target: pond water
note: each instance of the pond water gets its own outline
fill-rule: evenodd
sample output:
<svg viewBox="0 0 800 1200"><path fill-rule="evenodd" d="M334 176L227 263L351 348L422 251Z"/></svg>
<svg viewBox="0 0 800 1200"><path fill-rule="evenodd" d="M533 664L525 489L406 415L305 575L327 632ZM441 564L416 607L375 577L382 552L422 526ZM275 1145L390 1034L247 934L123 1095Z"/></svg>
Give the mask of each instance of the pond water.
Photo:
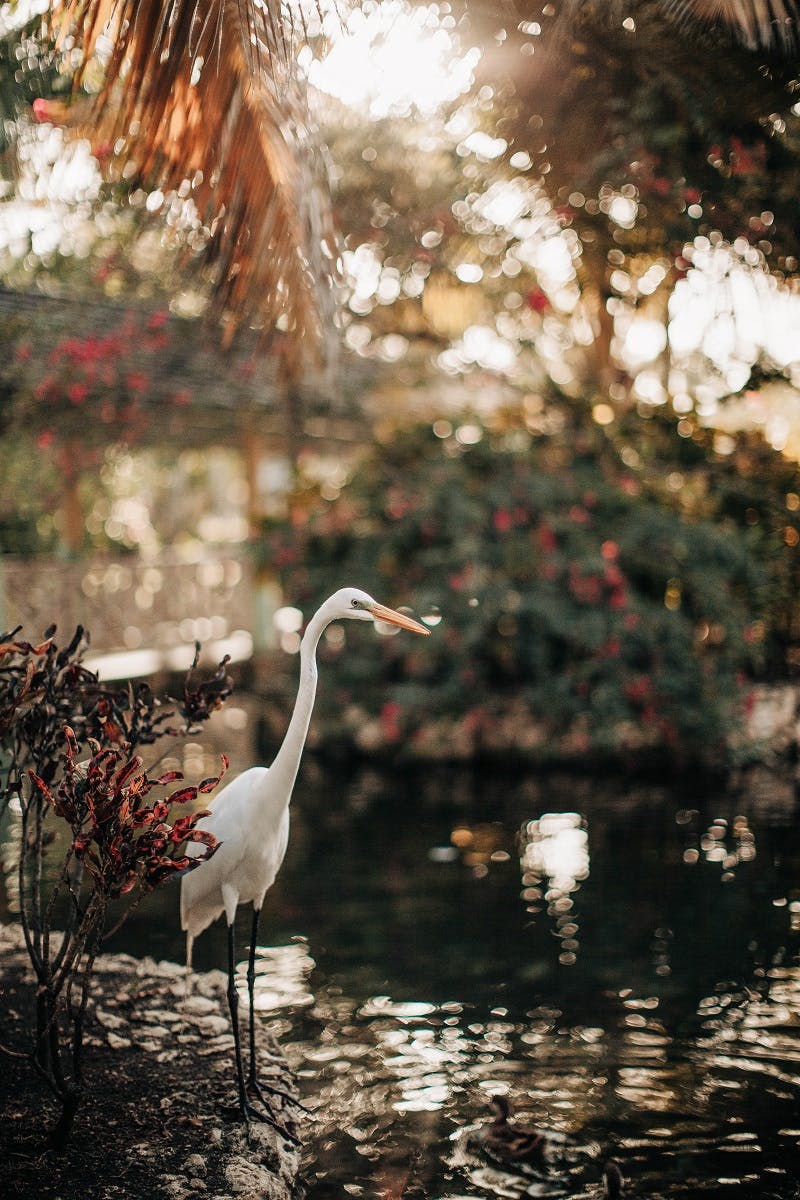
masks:
<svg viewBox="0 0 800 1200"><path fill-rule="evenodd" d="M439 770L382 774L371 769L331 772L309 758L303 763L294 802L291 849L263 913L257 1003L296 1071L311 1114L306 1170L310 1200L344 1196L446 1200L469 1196L598 1196L605 1158L619 1161L633 1196L797 1196L800 1117L800 834L791 790L753 785L725 794L697 784L655 786L559 776L520 777ZM522 1121L550 1132L547 1169L522 1173L481 1156L469 1131L489 1118L488 1096L505 1091ZM141 907L112 943L115 949L182 960L176 889L170 885ZM197 941L196 967L225 966L225 932L219 924ZM244 959L249 912L236 926Z"/></svg>

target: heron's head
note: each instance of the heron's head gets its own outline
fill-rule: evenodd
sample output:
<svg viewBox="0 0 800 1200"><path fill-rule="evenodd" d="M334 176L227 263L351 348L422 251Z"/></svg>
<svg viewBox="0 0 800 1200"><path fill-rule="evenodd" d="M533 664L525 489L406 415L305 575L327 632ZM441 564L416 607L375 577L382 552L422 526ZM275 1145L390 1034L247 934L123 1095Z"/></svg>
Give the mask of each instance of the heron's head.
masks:
<svg viewBox="0 0 800 1200"><path fill-rule="evenodd" d="M326 615L330 620L343 619L370 620L380 620L419 634L428 635L430 631L424 626L405 614L398 612L379 603L364 591L354 588L343 588L336 592L326 603L324 607Z"/></svg>

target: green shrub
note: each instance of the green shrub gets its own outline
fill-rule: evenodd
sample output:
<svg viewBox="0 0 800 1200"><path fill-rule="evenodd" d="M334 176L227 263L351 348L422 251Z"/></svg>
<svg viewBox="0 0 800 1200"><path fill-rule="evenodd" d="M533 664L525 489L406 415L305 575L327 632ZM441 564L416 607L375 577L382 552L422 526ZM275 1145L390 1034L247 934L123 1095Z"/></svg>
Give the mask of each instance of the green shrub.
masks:
<svg viewBox="0 0 800 1200"><path fill-rule="evenodd" d="M266 564L276 570L288 601L309 613L335 586L362 586L390 605L411 605L424 619L439 610L442 618L427 643L401 637L381 639L383 671L376 670L375 655L343 651L340 641L322 642L320 658L337 660L320 697L322 725L332 732L377 714L381 745L440 754L518 749L539 760L585 753L595 757L626 755L659 747L684 760L718 760L725 755L726 738L749 703L751 682L763 659L773 578L768 555L787 551L773 536L723 515L691 519L624 466L600 431L534 439L518 428L465 445L423 427L402 434L371 452L336 500L327 503L311 492L297 502L291 521L268 523L263 543Z"/></svg>

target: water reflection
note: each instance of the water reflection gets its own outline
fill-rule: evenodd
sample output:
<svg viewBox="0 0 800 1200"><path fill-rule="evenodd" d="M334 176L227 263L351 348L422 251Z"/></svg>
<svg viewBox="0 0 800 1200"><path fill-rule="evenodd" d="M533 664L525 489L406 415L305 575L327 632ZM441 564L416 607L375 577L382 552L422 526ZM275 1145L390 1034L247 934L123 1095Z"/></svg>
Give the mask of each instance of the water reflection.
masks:
<svg viewBox="0 0 800 1200"><path fill-rule="evenodd" d="M586 823L578 813L548 813L523 825L520 836L522 850L520 862L523 886L522 897L530 914L540 912L540 901L546 901L548 914L554 919L554 933L561 941L560 964L571 967L577 960L579 927L574 915L572 895L589 875L590 864Z"/></svg>
<svg viewBox="0 0 800 1200"><path fill-rule="evenodd" d="M515 778L444 771L418 775L329 772L309 757L300 771L287 861L265 905L257 964L256 1006L298 1070L306 1103L313 1113L306 1170L310 1200L355 1196L442 1200L471 1196L599 1196L604 1157L619 1159L634 1196L793 1197L794 1162L800 1137L800 969L798 965L800 838L790 793L709 794L699 782L671 790L548 776ZM489 1116L488 1097L505 1091L522 1120L547 1133L551 1152L545 1171L520 1173L489 1161L471 1136ZM181 959L177 889L166 887L139 908L113 942L115 949ZM248 713L237 730L220 724L205 752L190 742L180 763L198 775L209 774L204 758L241 741L233 771L253 761L247 740L257 724ZM197 967L225 967L226 936L220 924L197 941ZM0 849L8 871L13 866L14 820L10 813ZM241 913L236 943L244 946L251 916ZM0 920L14 904L12 871Z"/></svg>
<svg viewBox="0 0 800 1200"><path fill-rule="evenodd" d="M293 944L280 946L257 946L255 956L254 1009L262 1015L314 1004L314 997L308 986L308 978L315 965L314 960L310 957L305 939L297 939ZM249 996L246 976L247 964L243 962L237 966L236 984L242 1005L249 1005Z"/></svg>

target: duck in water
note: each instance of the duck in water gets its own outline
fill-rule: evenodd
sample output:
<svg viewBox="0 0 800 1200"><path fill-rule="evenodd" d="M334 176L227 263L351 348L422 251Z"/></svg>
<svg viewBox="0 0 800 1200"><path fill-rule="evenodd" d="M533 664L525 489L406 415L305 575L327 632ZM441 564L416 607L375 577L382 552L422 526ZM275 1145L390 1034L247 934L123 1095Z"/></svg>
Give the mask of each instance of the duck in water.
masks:
<svg viewBox="0 0 800 1200"><path fill-rule="evenodd" d="M493 1120L483 1125L477 1134L477 1140L481 1148L487 1155L508 1165L522 1165L540 1167L546 1167L545 1157L546 1139L544 1134L532 1127L510 1122L512 1108L508 1097L503 1094L495 1094L489 1100L495 1115Z"/></svg>
<svg viewBox="0 0 800 1200"><path fill-rule="evenodd" d="M625 1181L620 1168L618 1164L611 1159L603 1166L603 1176L604 1190L603 1194L606 1200L625 1200L624 1185Z"/></svg>

